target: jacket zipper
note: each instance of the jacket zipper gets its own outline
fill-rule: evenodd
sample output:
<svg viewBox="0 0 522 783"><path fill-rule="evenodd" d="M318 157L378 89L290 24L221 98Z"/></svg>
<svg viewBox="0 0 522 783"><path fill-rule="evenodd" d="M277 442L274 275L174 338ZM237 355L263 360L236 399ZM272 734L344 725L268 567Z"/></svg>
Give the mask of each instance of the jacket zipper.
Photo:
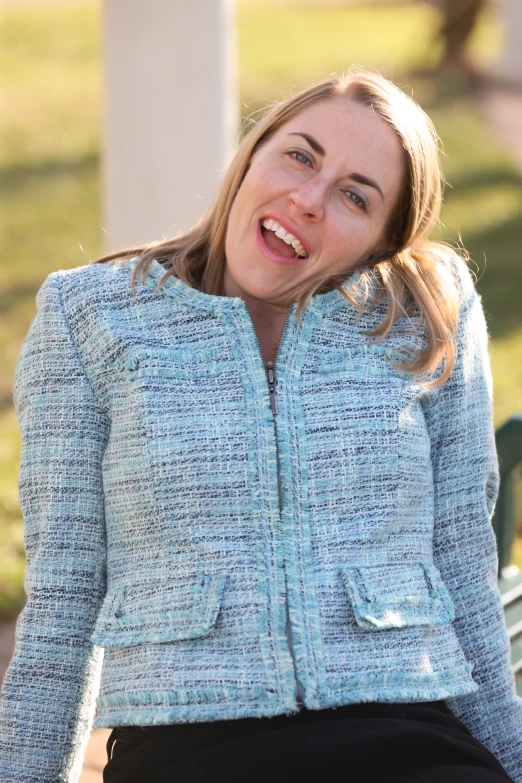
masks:
<svg viewBox="0 0 522 783"><path fill-rule="evenodd" d="M280 517L282 513L282 488L280 472L279 455L277 435L277 426L275 417L278 412L277 397L275 381L275 371L281 345L286 333L290 316L290 308L287 315L274 362L270 361L264 363L267 380L271 410L273 417L276 447L276 457L278 488L279 505ZM295 655L291 635L291 627L287 600L286 605L287 637L294 670L297 690L296 697L299 705L303 704L301 696L295 661ZM262 358L262 353L259 338L253 320L251 319L255 336L258 344L259 352Z"/></svg>

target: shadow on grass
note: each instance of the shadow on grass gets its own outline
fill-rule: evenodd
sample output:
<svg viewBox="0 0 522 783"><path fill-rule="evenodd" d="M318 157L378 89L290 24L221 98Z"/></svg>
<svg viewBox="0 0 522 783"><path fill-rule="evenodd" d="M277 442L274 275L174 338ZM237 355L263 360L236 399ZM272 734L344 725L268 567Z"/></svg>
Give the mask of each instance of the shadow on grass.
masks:
<svg viewBox="0 0 522 783"><path fill-rule="evenodd" d="M91 153L75 159L65 159L47 160L36 163L18 163L12 166L6 166L0 167L0 178L2 182L2 189L7 190L11 187L18 187L25 184L29 180L52 178L65 175L80 176L89 170L100 166L100 155L96 153Z"/></svg>
<svg viewBox="0 0 522 783"><path fill-rule="evenodd" d="M38 280L30 283L21 283L11 285L8 290L0 291L0 317L18 309L22 300L34 300L41 284Z"/></svg>
<svg viewBox="0 0 522 783"><path fill-rule="evenodd" d="M517 216L476 234L468 234L466 238L466 246L472 258L479 267L476 287L484 302L484 307L490 317L488 324L490 333L493 338L508 336L513 330L520 329L521 320L522 267L520 263L520 255L522 244L522 218Z"/></svg>
<svg viewBox="0 0 522 783"><path fill-rule="evenodd" d="M489 186L514 185L522 188L522 179L515 171L502 168L489 168L485 169L479 169L464 176L455 175L450 182L451 186L446 191L447 196L451 194L455 191L461 194L466 191Z"/></svg>
<svg viewBox="0 0 522 783"><path fill-rule="evenodd" d="M0 394L0 414L5 412L9 410L14 407L13 404L13 396L11 391L11 394Z"/></svg>

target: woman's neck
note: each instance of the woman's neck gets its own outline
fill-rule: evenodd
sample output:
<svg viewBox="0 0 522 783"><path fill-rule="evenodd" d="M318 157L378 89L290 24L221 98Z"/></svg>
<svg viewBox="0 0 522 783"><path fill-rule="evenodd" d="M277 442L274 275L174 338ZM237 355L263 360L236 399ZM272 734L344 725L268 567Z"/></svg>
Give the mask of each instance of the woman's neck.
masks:
<svg viewBox="0 0 522 783"><path fill-rule="evenodd" d="M225 296L238 296L242 298L250 314L259 343L264 362L275 361L289 309L289 305L272 303L256 298L240 287L225 270L223 285Z"/></svg>
<svg viewBox="0 0 522 783"><path fill-rule="evenodd" d="M275 361L282 335L289 309L273 308L269 305L263 306L260 302L250 303L246 301L245 303L251 317L260 346L264 362Z"/></svg>

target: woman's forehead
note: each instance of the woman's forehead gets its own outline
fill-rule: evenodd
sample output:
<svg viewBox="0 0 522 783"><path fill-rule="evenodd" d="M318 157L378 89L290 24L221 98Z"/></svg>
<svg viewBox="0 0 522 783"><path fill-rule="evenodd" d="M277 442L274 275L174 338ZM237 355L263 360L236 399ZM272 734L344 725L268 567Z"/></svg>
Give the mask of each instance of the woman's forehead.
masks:
<svg viewBox="0 0 522 783"><path fill-rule="evenodd" d="M338 147L343 148L348 143L354 144L362 141L365 147L369 145L387 147L398 151L403 147L396 133L385 120L369 107L348 97L337 96L323 100L305 108L285 123L278 131L278 135L285 135L291 131L314 130L323 139L321 145L327 154ZM331 145L329 151L326 141Z"/></svg>
<svg viewBox="0 0 522 783"><path fill-rule="evenodd" d="M392 127L369 107L345 96L337 96L321 101L305 108L280 127L274 138L279 143L284 140L291 144L310 146L318 158L338 167L346 169L346 175L350 174L354 166L364 169L363 174L372 177L378 177L384 192L391 194L396 190L397 180L402 178L405 163L403 144Z"/></svg>

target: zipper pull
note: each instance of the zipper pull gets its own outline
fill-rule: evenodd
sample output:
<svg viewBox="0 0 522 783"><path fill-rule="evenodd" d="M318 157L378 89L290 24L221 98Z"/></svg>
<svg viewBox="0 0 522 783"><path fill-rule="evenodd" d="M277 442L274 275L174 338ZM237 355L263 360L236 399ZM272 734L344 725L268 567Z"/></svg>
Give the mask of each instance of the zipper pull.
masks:
<svg viewBox="0 0 522 783"><path fill-rule="evenodd" d="M278 411L277 405L277 401L275 385L274 362L270 361L265 363L265 365L269 389L271 411L273 415L277 415Z"/></svg>

